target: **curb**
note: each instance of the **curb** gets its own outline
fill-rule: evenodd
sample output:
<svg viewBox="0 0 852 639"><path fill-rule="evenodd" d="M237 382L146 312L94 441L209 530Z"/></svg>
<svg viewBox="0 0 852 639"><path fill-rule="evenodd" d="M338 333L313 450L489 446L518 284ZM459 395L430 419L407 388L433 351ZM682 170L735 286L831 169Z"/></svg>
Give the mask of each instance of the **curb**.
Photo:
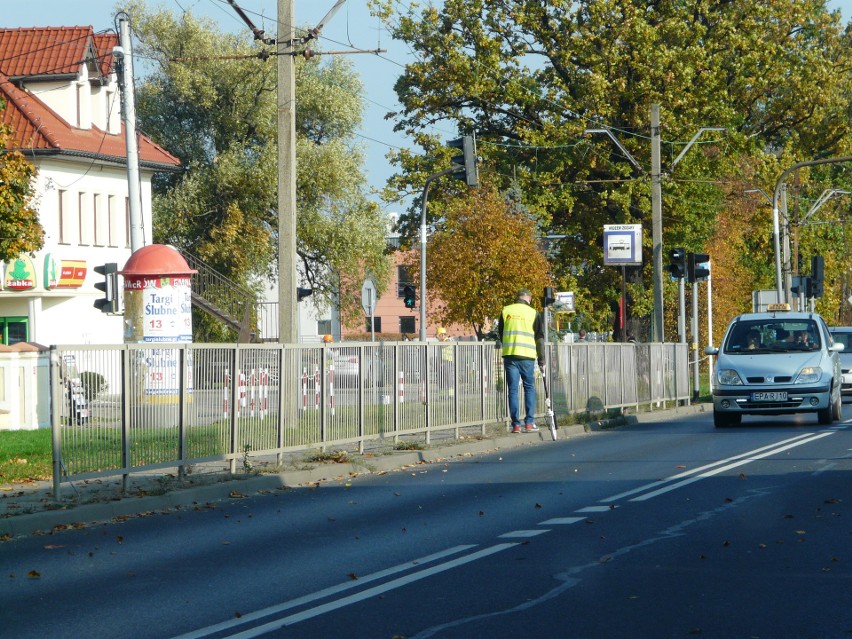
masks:
<svg viewBox="0 0 852 639"><path fill-rule="evenodd" d="M400 451L352 462L318 465L313 468L250 476L226 476L219 481L205 485L175 488L160 495L138 496L117 496L107 501L83 504L60 504L54 509L0 518L0 540L36 534L41 535L137 516L143 513L160 512L190 508L197 505L243 498L255 494L325 482L342 482L360 475L398 471L419 465L445 462L449 459L493 452L506 449L550 443L550 433L542 428L537 438L529 435L506 434L480 439L459 441L423 450ZM669 420L705 411L705 406L700 404L640 414L630 414L620 418L559 428L559 440L586 435L601 430L645 422Z"/></svg>
<svg viewBox="0 0 852 639"><path fill-rule="evenodd" d="M12 538L35 534L44 535L72 528L80 528L148 513L190 508L197 505L243 498L255 494L325 482L343 482L355 476L396 471L420 465L438 463L454 458L492 452L502 449L544 444L550 441L549 432L542 430L537 438L526 435L502 435L485 439L462 441L424 450L404 451L368 458L362 461L318 465L313 468L252 476L231 476L211 484L179 488L154 496L126 496L96 503L59 505L54 509L12 516L0 519L0 538ZM583 426L572 426L560 429L560 436L565 437L587 434Z"/></svg>

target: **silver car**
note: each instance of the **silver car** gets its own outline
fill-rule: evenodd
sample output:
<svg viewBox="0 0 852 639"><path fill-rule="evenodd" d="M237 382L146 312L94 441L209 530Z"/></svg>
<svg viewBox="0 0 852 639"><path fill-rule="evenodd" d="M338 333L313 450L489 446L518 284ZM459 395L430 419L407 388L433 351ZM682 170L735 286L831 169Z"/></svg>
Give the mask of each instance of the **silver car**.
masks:
<svg viewBox="0 0 852 639"><path fill-rule="evenodd" d="M844 398L852 397L852 327L830 327L829 330L832 335L833 340L837 343L843 344L844 348L840 355L841 365L842 381L841 392Z"/></svg>
<svg viewBox="0 0 852 639"><path fill-rule="evenodd" d="M817 314L782 310L787 305L776 305L769 312L745 314L735 317L729 325L720 348L708 347L705 352L716 357L712 387L714 423L717 428L739 425L743 415L774 415L815 412L820 424L828 424L841 419L842 404L841 391L841 366L839 352L843 350L843 345L834 341L822 317Z"/></svg>

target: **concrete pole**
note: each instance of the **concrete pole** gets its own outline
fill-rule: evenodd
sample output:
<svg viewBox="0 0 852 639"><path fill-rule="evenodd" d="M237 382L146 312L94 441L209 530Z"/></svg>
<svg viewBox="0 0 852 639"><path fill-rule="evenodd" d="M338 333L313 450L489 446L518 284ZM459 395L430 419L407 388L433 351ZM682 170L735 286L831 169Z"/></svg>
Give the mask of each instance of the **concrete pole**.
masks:
<svg viewBox="0 0 852 639"><path fill-rule="evenodd" d="M132 55L132 46L128 19L127 14L122 13L118 15L119 24L122 65L119 83L121 91L122 118L125 126L125 134L127 165L128 193L131 251L135 252L145 246L141 199L138 146L137 142Z"/></svg>
<svg viewBox="0 0 852 639"><path fill-rule="evenodd" d="M665 338L664 327L663 292L662 213L661 168L660 135L660 104L651 104L651 154L652 220L653 268L654 317L652 341L663 342Z"/></svg>
<svg viewBox="0 0 852 639"><path fill-rule="evenodd" d="M294 0L278 0L278 77L277 100L278 160L278 217L279 251L278 262L279 342L285 344L298 342L297 306L296 249L296 144L295 61L293 54L295 33Z"/></svg>

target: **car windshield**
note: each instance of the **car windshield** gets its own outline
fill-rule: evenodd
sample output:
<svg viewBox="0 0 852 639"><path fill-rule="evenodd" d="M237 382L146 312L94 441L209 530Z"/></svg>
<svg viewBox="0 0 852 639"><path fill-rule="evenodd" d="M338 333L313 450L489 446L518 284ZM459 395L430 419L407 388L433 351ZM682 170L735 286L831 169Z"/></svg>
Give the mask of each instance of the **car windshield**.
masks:
<svg viewBox="0 0 852 639"><path fill-rule="evenodd" d="M756 320L746 320L738 322L729 333L724 347L725 353L734 353L751 354L816 350L821 347L819 334L815 321L808 319L787 320L775 318Z"/></svg>

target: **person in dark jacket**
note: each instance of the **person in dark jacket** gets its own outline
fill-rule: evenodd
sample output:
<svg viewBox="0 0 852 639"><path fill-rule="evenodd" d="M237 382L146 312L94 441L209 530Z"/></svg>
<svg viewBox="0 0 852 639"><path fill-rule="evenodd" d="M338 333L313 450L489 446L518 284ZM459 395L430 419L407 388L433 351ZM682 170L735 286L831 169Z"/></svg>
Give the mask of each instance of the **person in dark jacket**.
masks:
<svg viewBox="0 0 852 639"><path fill-rule="evenodd" d="M520 289L515 302L504 307L498 322L498 334L501 344L507 390L512 433L539 431L534 422L535 396L534 378L536 359L540 367L544 367L544 329L542 315L530 306L531 294L528 289ZM523 382L525 417L522 425L519 412L519 382Z"/></svg>

